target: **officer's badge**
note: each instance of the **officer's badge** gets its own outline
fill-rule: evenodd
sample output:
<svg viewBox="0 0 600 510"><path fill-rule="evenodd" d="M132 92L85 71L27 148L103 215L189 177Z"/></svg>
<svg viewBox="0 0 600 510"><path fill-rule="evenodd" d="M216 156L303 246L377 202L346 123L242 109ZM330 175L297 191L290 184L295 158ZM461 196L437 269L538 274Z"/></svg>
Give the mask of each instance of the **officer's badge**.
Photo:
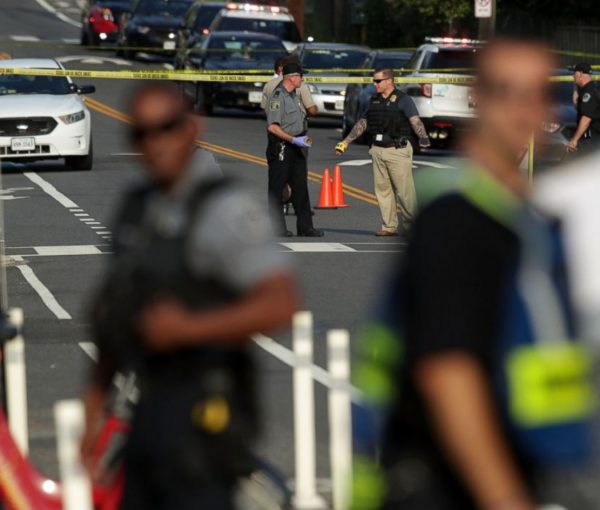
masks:
<svg viewBox="0 0 600 510"><path fill-rule="evenodd" d="M582 98L582 102L587 103L591 98L591 97L590 93L585 93Z"/></svg>
<svg viewBox="0 0 600 510"><path fill-rule="evenodd" d="M392 95L390 98L390 102L393 103L395 103L397 101L397 97L396 95Z"/></svg>
<svg viewBox="0 0 600 510"><path fill-rule="evenodd" d="M280 102L276 101L271 101L269 107L270 111L278 111L280 108Z"/></svg>

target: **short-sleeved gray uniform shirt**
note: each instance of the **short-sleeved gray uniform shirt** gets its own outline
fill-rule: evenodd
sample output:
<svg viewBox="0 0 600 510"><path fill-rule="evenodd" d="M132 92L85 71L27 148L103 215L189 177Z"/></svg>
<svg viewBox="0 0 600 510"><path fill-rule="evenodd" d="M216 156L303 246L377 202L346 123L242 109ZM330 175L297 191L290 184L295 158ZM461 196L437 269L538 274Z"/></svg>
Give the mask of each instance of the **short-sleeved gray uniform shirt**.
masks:
<svg viewBox="0 0 600 510"><path fill-rule="evenodd" d="M272 230L267 211L242 187L235 184L214 192L200 209L194 221L186 255L190 268L200 276L209 274L231 287L241 292L248 291L270 274L290 271L287 257L272 244ZM162 230L176 232L186 225L186 205L193 191L200 183L222 175L221 170L211 154L203 150L198 150L183 179L169 195L157 192L151 196L145 221Z"/></svg>
<svg viewBox="0 0 600 510"><path fill-rule="evenodd" d="M290 93L282 86L278 86L269 98L266 110L267 116L267 125L279 124L286 133L292 136L297 136L306 132L307 127L306 122L306 114L301 105L300 99L294 90Z"/></svg>

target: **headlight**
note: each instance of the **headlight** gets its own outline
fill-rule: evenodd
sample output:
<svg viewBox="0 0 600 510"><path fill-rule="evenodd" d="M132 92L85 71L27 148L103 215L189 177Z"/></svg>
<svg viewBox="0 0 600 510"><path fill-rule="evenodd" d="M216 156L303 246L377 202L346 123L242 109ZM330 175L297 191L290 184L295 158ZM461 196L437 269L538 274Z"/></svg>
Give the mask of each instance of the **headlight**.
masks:
<svg viewBox="0 0 600 510"><path fill-rule="evenodd" d="M308 84L308 88L311 94L317 94L318 92L318 90L316 86L312 84Z"/></svg>
<svg viewBox="0 0 600 510"><path fill-rule="evenodd" d="M544 132L551 133L551 134L555 133L560 129L561 125L557 123L553 122L543 122L542 125L542 129Z"/></svg>
<svg viewBox="0 0 600 510"><path fill-rule="evenodd" d="M142 34L146 34L150 31L150 27L146 26L137 26L136 28L137 32L141 33Z"/></svg>
<svg viewBox="0 0 600 510"><path fill-rule="evenodd" d="M78 122L84 119L85 118L85 114L83 110L78 112L66 115L60 116L58 117L63 123L68 125L71 124Z"/></svg>

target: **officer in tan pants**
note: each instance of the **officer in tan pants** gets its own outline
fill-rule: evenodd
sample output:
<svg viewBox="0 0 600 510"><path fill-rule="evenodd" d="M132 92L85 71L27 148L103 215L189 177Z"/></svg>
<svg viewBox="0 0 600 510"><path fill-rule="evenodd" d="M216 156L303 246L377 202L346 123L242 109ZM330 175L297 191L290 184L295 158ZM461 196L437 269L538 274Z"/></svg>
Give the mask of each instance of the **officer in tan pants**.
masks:
<svg viewBox="0 0 600 510"><path fill-rule="evenodd" d="M416 196L412 172L412 162L413 150L410 140L413 130L418 137L420 146L425 149L431 145L427 132L419 116L413 100L395 87L393 70L389 69L381 69L374 71L373 80L377 94L372 98L367 112L356 124L346 138L335 147L336 154L342 155L350 144L367 131L371 145L370 154L373 160L374 186L382 217L382 227L375 235L380 237L397 236L401 225L404 232L409 231L416 209ZM400 208L401 221L400 225L397 212Z"/></svg>

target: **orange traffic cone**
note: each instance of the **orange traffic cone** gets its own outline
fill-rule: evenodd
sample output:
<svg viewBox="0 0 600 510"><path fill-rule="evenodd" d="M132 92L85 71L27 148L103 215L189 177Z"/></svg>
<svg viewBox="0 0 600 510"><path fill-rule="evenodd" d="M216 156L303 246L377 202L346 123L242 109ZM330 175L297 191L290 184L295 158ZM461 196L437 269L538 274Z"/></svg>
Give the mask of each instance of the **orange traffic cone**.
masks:
<svg viewBox="0 0 600 510"><path fill-rule="evenodd" d="M348 204L345 203L341 170L340 166L336 165L334 169L333 184L333 206L341 208L348 207Z"/></svg>
<svg viewBox="0 0 600 510"><path fill-rule="evenodd" d="M331 209L338 208L333 204L332 184L329 169L325 169L323 174L321 190L318 205L315 207L318 209Z"/></svg>

